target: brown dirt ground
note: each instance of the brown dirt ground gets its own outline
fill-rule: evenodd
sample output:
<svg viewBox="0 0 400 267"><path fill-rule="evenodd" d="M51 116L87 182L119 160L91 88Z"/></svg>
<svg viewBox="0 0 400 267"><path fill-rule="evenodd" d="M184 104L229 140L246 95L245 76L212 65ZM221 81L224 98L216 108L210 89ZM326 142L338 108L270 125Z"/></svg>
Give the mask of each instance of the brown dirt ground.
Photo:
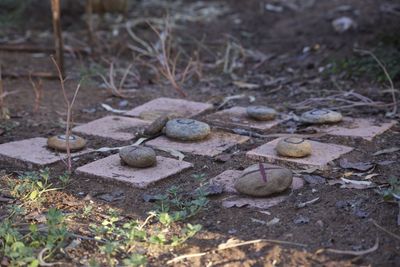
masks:
<svg viewBox="0 0 400 267"><path fill-rule="evenodd" d="M266 104L286 112L290 111L289 104L315 97L321 97L338 92L338 88L333 84L331 78L335 78L344 90L351 89L372 99L390 103L390 95L379 95L382 85L373 83L368 79L345 80L338 76L320 75L318 68L333 60L351 56L354 43L366 48L373 47L379 34L399 32L400 24L397 16L380 13L379 6L381 1L365 0L351 1L351 6L360 12L356 18L359 28L340 35L332 31L330 20L342 13L331 14L335 7L349 3L343 0L333 1L317 1L314 6L303 11L294 11L286 9L281 13L263 11L264 1L249 0L245 1L230 1L217 1L229 5L230 11L211 22L187 22L178 33L183 39L188 36L201 40L212 52L201 51L204 61L211 62L223 54L228 36L232 37L245 48L260 51L273 57L257 68L250 69L256 63L249 61L234 73L242 80L257 83L272 77L283 77L289 80L278 89L266 85L254 90L240 89L234 86L229 76L222 74L221 69L205 70L203 79L190 81L184 86L190 100L218 103L226 96L245 93L256 96L256 104ZM150 266L165 266L166 261L176 255L198 252L211 249L231 238L250 240L262 238L284 240L307 244L305 249L261 243L224 251L182 262L176 266L351 266L355 265L398 266L400 259L400 242L372 225L371 219L393 233L400 234L396 221L398 210L395 204L383 202L382 197L373 190L341 189L335 186L321 185L315 186L307 185L299 191L291 195L288 201L269 209L271 216L246 208L223 209L219 203L224 196L212 197L208 209L188 221L203 224L203 230L183 246L150 259ZM154 194L163 192L172 185L179 185L189 192L198 187L198 183L192 178L191 174L204 173L209 179L227 169L242 169L253 163L244 156L246 151L272 139L268 138L261 139L253 138L250 142L237 147L238 153L225 163L218 162L211 158L187 155L186 160L194 163L193 169L175 177L158 183L149 190L132 189L120 184L91 180L74 175L72 184L65 191L52 194L52 205L63 207L66 198L83 203L85 195L122 190L125 194L125 199L109 204L93 198L103 209L109 205L122 210L125 215L144 218L153 205L142 200L142 193ZM44 80L44 95L39 112L33 113L34 97L32 89L27 79L4 79L4 89L18 92L6 99L12 118L0 124L5 131L0 137L1 143L39 136L49 136L63 131L64 106L58 80ZM400 170L399 159L400 152L373 157L372 153L381 149L395 146L400 147L400 127L396 126L370 142L351 138L323 137L315 139L356 147L355 151L345 156L351 161L375 161L392 160L397 162L387 166L377 166L374 172L381 174L373 179L379 183L385 183L389 177L397 177ZM106 103L116 108L122 99L111 96L108 91L99 88L97 80L83 85L74 108L74 123L84 123L110 114L100 107L100 103ZM17 70L52 71L53 67L48 57L37 57L30 53L1 52L3 72ZM179 97L167 83L158 83L153 77L144 75L133 96L122 109L128 109L160 96ZM67 55L66 66L75 79L67 84L69 92L73 92L81 66L86 66L95 59L99 61L100 56L75 58ZM378 236L380 245L376 251L362 257L314 253L321 248L332 248L344 250L363 250L373 246ZM372 116L384 121L384 111L373 108L352 108L343 112L358 117ZM360 209L368 213L367 218L356 217L352 207L338 207L337 201L357 202ZM112 142L89 137L89 145L93 147L124 145L124 142ZM78 21L77 25L65 25L75 37L84 34L83 24ZM118 51L129 54L121 41L119 46L115 46L102 56L110 58ZM302 209L297 209L294 204L312 199L319 196L321 201ZM251 221L250 218L267 221L278 216L280 223L270 227ZM330 180L339 177L346 171L340 169L330 172L319 173ZM310 222L299 226L292 221L300 215L308 217ZM301 49L319 44L319 49L304 56ZM74 165L82 164L105 155L86 156ZM33 33L50 30L47 25L33 25ZM135 8L148 15L157 13L141 5ZM190 51L197 48L189 37L184 47ZM230 105L248 105L247 98L228 103ZM11 166L0 167L7 172L19 171ZM285 126L269 131L276 133L286 132ZM63 166L57 165L52 172L61 173ZM90 254L90 242L84 243L87 248L86 254ZM40 43L40 37L34 35L33 42ZM46 38L42 42L52 43Z"/></svg>

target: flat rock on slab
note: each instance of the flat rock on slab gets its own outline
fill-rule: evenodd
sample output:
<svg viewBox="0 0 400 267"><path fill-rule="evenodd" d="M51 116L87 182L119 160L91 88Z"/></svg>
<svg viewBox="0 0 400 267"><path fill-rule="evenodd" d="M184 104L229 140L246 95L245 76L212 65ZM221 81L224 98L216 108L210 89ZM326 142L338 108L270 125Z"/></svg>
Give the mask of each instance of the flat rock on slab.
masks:
<svg viewBox="0 0 400 267"><path fill-rule="evenodd" d="M67 140L66 135L61 135L53 136L48 138L47 143L48 147L59 151L67 151ZM74 135L70 135L68 139L69 139L68 145L70 149L70 151L77 151L83 149L86 145L86 141L84 138Z"/></svg>
<svg viewBox="0 0 400 267"><path fill-rule="evenodd" d="M167 98L162 97L150 101L127 112L123 114L127 116L138 117L145 120L152 121L161 115L165 115L170 114L174 117L185 117L189 118L200 114L204 112L213 108L213 105L206 103L197 102L179 99Z"/></svg>
<svg viewBox="0 0 400 267"><path fill-rule="evenodd" d="M20 167L26 167L30 168L35 167L42 167L59 162L67 158L67 154L62 152L58 152L51 149L47 148L47 138L37 137L36 138L26 139L24 140L1 144L0 147L0 160ZM75 153L71 153L71 157L76 157L92 152L92 149L86 149Z"/></svg>
<svg viewBox="0 0 400 267"><path fill-rule="evenodd" d="M154 150L152 148L139 146L129 146L123 148L119 150L119 155L122 161L129 166L137 168L145 168L150 167L156 164L156 154Z"/></svg>
<svg viewBox="0 0 400 267"><path fill-rule="evenodd" d="M177 140L184 141L197 141L205 139L210 133L211 129L209 125L203 122L191 119L184 119L181 118L177 119L173 119L168 121L165 127L165 135L170 138Z"/></svg>
<svg viewBox="0 0 400 267"><path fill-rule="evenodd" d="M187 153L205 156L209 156L213 157L236 145L241 144L249 140L249 137L237 135L229 133L221 132L215 131L217 132L212 131L210 135L206 139L198 141L180 141L172 140L165 136L161 136L155 139L146 142L146 145L150 146L156 149L159 148L164 148L173 149L182 152L187 152Z"/></svg>
<svg viewBox="0 0 400 267"><path fill-rule="evenodd" d="M235 180L241 176L243 172L244 171L234 170L226 170L220 174L215 177L210 179L210 183L223 186L223 192L225 193L237 195L239 194L234 187ZM297 190L303 187L304 183L303 179L298 177L294 177L292 183L290 187L293 190ZM257 198L255 199L259 199L261 198Z"/></svg>
<svg viewBox="0 0 400 267"><path fill-rule="evenodd" d="M220 111L209 115L205 117L206 121L212 124L220 126L231 126L264 131L270 129L275 126L276 126L283 121L278 119L267 121L261 121L250 118L247 114L246 107L232 107L232 108Z"/></svg>
<svg viewBox="0 0 400 267"><path fill-rule="evenodd" d="M317 109L305 112L301 115L300 120L306 123L315 124L336 123L341 121L343 117L342 117L341 113L327 109Z"/></svg>
<svg viewBox="0 0 400 267"><path fill-rule="evenodd" d="M280 161L284 161L296 163L303 166L310 167L317 167L321 169L327 169L329 163L338 158L342 155L348 153L353 150L353 148L345 146L340 145L323 143L309 140L313 150L311 155L303 158L292 158L280 156L277 153L275 149L276 145L282 138L278 138L245 153L248 158L259 160L264 160L268 162L275 163Z"/></svg>
<svg viewBox="0 0 400 267"><path fill-rule="evenodd" d="M312 126L323 132L324 132L330 135L340 136L355 137L362 138L371 142L374 137L383 133L397 123L397 122L393 120L389 122L385 122L379 123L375 122L374 119L357 118L344 117L341 123L330 126Z"/></svg>
<svg viewBox="0 0 400 267"><path fill-rule="evenodd" d="M79 126L73 128L72 131L78 133L110 139L121 141L128 141L134 139L150 122L138 119L119 116L107 116L102 118L101 118Z"/></svg>
<svg viewBox="0 0 400 267"><path fill-rule="evenodd" d="M277 115L277 114L276 110L265 106L248 106L246 110L248 116L253 119L260 121L267 121L274 120Z"/></svg>
<svg viewBox="0 0 400 267"><path fill-rule="evenodd" d="M192 164L184 161L180 161L173 159L157 156L157 163L155 166L148 168L135 168L128 166L123 166L122 167L118 153L80 167L75 171L79 175L83 175L88 177L102 179L110 181L118 181L123 182L137 188L145 188L156 182L174 175L192 167Z"/></svg>

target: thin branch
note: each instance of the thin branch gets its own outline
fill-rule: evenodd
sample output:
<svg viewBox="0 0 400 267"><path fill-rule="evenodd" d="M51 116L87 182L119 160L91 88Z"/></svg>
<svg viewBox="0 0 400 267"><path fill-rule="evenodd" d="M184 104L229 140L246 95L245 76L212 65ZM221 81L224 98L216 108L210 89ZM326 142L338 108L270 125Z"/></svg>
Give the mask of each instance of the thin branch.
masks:
<svg viewBox="0 0 400 267"><path fill-rule="evenodd" d="M383 231L393 237L399 240L400 240L400 236L393 233L386 229L380 225L374 220L372 220L372 223L379 229Z"/></svg>
<svg viewBox="0 0 400 267"><path fill-rule="evenodd" d="M384 73L386 77L389 82L392 95L393 107L393 111L392 109L391 115L395 115L397 112L397 99L396 97L394 85L392 80L386 68L383 64L376 56L372 51L360 49L354 49L354 51L363 54L367 54L371 56L377 63L380 66Z"/></svg>
<svg viewBox="0 0 400 267"><path fill-rule="evenodd" d="M375 251L379 248L379 240L377 237L374 246L368 249L359 251L345 250L327 249L321 249L316 252L316 254L318 254L326 252L330 253L346 255L357 256L363 256L367 254L371 253Z"/></svg>
<svg viewBox="0 0 400 267"><path fill-rule="evenodd" d="M255 239L257 240L252 240L238 243L230 244L222 244L216 249L198 253L192 254L187 254L176 257L168 261L167 260L167 264L172 264L180 261L186 259L197 257L199 257L217 252L218 251L229 249L242 246L249 245L257 243L271 243L283 245L291 245L295 246L306 247L307 245L299 243L292 242L279 240L267 239Z"/></svg>

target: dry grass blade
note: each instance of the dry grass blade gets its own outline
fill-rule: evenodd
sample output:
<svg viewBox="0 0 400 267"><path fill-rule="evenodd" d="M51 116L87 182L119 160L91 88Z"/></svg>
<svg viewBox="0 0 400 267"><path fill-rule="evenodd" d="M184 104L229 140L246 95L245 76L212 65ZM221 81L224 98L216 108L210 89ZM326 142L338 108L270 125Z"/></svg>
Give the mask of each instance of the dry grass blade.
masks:
<svg viewBox="0 0 400 267"><path fill-rule="evenodd" d="M176 257L168 261L167 260L167 264L173 264L178 262L182 260L196 257L200 257L205 255L214 253L218 251L234 248L258 243L270 243L282 245L290 245L295 246L306 247L307 245L299 243L292 242L279 240L269 239L255 239L257 240L253 240L242 242L231 242L231 240L228 240L228 242L219 245L217 249L211 250L204 252L197 253L191 254L187 254Z"/></svg>
<svg viewBox="0 0 400 267"><path fill-rule="evenodd" d="M379 240L377 237L374 246L368 249L359 251L345 250L327 249L321 249L316 252L316 254L320 254L326 252L330 253L346 255L357 256L363 256L367 254L371 253L375 251L379 248Z"/></svg>
<svg viewBox="0 0 400 267"><path fill-rule="evenodd" d="M32 78L31 71L29 74L29 80L31 84L35 94L35 97L34 112L38 112L39 108L40 108L40 104L43 94L43 80L39 78L38 83L35 83Z"/></svg>
<svg viewBox="0 0 400 267"><path fill-rule="evenodd" d="M393 237L399 240L400 240L400 236L393 233L386 229L380 225L374 220L371 220L374 225L379 229L383 231Z"/></svg>
<svg viewBox="0 0 400 267"><path fill-rule="evenodd" d="M359 49L354 49L354 51L362 54L366 54L371 56L377 63L383 71L390 85L390 87L392 95L393 108L391 113L388 114L392 116L395 115L397 112L397 101L396 94L393 82L385 66L384 65L377 57L373 52L367 50Z"/></svg>

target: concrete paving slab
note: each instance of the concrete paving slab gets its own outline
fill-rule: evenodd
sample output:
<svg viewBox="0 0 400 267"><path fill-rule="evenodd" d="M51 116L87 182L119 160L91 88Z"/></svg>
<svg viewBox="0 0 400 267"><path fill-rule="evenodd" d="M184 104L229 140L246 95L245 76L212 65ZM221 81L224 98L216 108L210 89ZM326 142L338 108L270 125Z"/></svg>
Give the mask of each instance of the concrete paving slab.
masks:
<svg viewBox="0 0 400 267"><path fill-rule="evenodd" d="M163 179L165 179L171 176L179 173L194 166L191 163L163 157L157 155L157 165L149 168L135 168L125 165L121 165L121 161L118 153L80 167L76 171L77 174L93 178L106 180L123 182L137 188L145 188L154 183Z"/></svg>
<svg viewBox="0 0 400 267"><path fill-rule="evenodd" d="M72 128L73 133L77 133L105 138L121 141L128 141L135 138L139 134L140 130L149 124L149 122L140 119L118 116L108 116L101 118L79 126Z"/></svg>
<svg viewBox="0 0 400 267"><path fill-rule="evenodd" d="M213 108L212 104L191 101L180 99L166 98L162 97L150 101L127 112L123 114L127 116L138 117L145 120L152 121L160 115L171 114L176 117L180 117L189 118L200 114L204 112Z"/></svg>
<svg viewBox="0 0 400 267"><path fill-rule="evenodd" d="M155 139L146 142L147 145L157 149L158 148L167 148L177 150L181 152L186 152L192 154L205 156L209 156L213 157L232 147L236 145L241 144L249 140L249 137L232 134L223 132L213 131L207 139L203 140L190 142L191 141L179 141L171 139L165 136L161 136Z"/></svg>
<svg viewBox="0 0 400 267"><path fill-rule="evenodd" d="M26 167L30 168L37 167L43 167L51 164L56 163L67 158L67 154L65 153L55 151L47 148L47 138L38 137L29 139L0 144L0 160L19 167ZM72 153L71 154L72 157L75 157L83 155L92 151L91 149L84 149L84 150Z"/></svg>
<svg viewBox="0 0 400 267"><path fill-rule="evenodd" d="M275 149L276 144L278 143L281 138L277 138L246 153L246 157L257 160L263 160L274 163L281 161L286 161L296 163L300 165L304 165L308 167L317 167L323 169L328 168L328 164L342 155L347 153L353 150L353 148L345 146L333 144L328 144L309 140L312 147L312 151L311 155L303 158L297 158L283 157L278 155Z"/></svg>
<svg viewBox="0 0 400 267"><path fill-rule="evenodd" d="M258 121L248 117L246 111L246 107L233 107L228 109L217 112L209 115L205 117L206 121L212 124L220 126L222 125L246 128L264 131L276 126L283 121L278 119L267 121Z"/></svg>
<svg viewBox="0 0 400 267"><path fill-rule="evenodd" d="M374 119L356 118L345 117L341 123L329 126L323 126L317 127L322 131L327 133L330 135L356 137L362 138L371 142L373 138L383 133L389 129L398 122L394 121L378 123Z"/></svg>

